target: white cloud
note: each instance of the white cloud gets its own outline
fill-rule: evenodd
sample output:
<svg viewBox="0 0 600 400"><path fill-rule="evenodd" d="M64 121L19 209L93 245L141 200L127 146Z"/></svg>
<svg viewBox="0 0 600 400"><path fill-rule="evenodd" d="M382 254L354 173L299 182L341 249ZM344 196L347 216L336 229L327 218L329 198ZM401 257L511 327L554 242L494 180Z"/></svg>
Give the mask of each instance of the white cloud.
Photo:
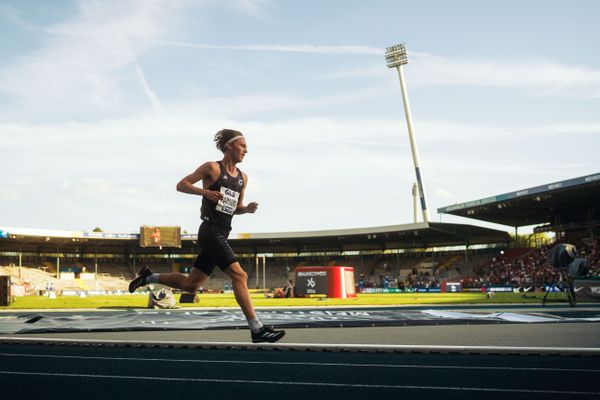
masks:
<svg viewBox="0 0 600 400"><path fill-rule="evenodd" d="M268 12L268 8L271 3L269 0L232 0L229 4L234 8L250 16L261 19L266 19Z"/></svg>
<svg viewBox="0 0 600 400"><path fill-rule="evenodd" d="M6 196L0 196L0 208L7 210L4 224L36 226L36 221L44 221L43 226L55 228L91 229L96 226L115 231L135 231L143 223L177 224L194 232L198 219L200 198L175 192L175 183L203 162L220 157L211 140L215 132L224 127L238 128L248 136L249 156L239 167L251 176L246 199L261 203L259 214L236 219L236 232L303 230L384 225L412 221L412 186L414 174L406 130L397 120L384 118L283 118L272 122L243 119L202 117L189 113L161 117L150 114L90 123L0 124L0 136L11 138L1 143L5 168L0 174ZM556 148L544 136L556 127L543 125L521 128L537 134L523 134L517 147L508 138L515 136L511 128L424 121L417 126L425 186L430 210L450 204L595 172L593 153L598 141L589 133L597 124L582 125L570 138L575 141L587 140L588 145L579 151L578 159L561 160L562 145ZM34 145L26 141L37 137L41 141ZM8 171L20 170L18 177ZM521 183L515 188L516 175ZM367 206L368 212L356 212Z"/></svg>
<svg viewBox="0 0 600 400"><path fill-rule="evenodd" d="M23 17L21 12L13 7L6 5L0 5L0 17L1 17L19 26L20 27L29 31L36 32L40 33L41 32L40 28L30 23Z"/></svg>
<svg viewBox="0 0 600 400"><path fill-rule="evenodd" d="M104 179L94 178L86 178L75 182L66 181L62 183L61 187L71 194L81 197L85 197L89 198L99 196L110 196L114 191L114 187L112 183Z"/></svg>
<svg viewBox="0 0 600 400"><path fill-rule="evenodd" d="M303 112L310 116L310 110L319 110L325 107L333 107L354 104L363 104L373 99L378 99L389 92L389 88L381 86L374 86L364 89L355 89L325 94L314 97L304 97L281 93L270 93L258 92L228 96L219 96L190 98L180 101L174 101L166 105L170 115L175 116L197 115L201 117L226 118L250 118L261 119L266 117L260 114L265 112L270 120L276 112L285 111Z"/></svg>
<svg viewBox="0 0 600 400"><path fill-rule="evenodd" d="M414 53L414 60L415 67L411 69L411 77L418 85L469 85L527 89L540 96L561 95L577 98L600 98L600 70L593 69L583 66L568 65L542 59L526 58L517 58L510 61L475 57L471 58L457 58L445 57L423 53Z"/></svg>
<svg viewBox="0 0 600 400"><path fill-rule="evenodd" d="M38 111L56 111L68 108L73 115L83 109L92 112L96 108L101 111L118 110L125 104L138 101L135 97L147 97L155 107L158 101L145 79L137 61L138 57L151 48L153 40L168 38L168 30L177 20L181 1L162 2L137 0L128 2L114 1L88 1L80 3L78 14L67 21L45 29L47 36L44 46L34 52L9 61L0 72L0 90L9 95L20 107ZM129 69L133 75L136 71L141 82L138 92L132 96L123 89L125 73Z"/></svg>
<svg viewBox="0 0 600 400"><path fill-rule="evenodd" d="M4 201L11 202L15 202L20 200L24 197L21 191L17 189L10 187L2 187L4 188L0 188L0 198Z"/></svg>
<svg viewBox="0 0 600 400"><path fill-rule="evenodd" d="M576 135L580 138L591 137L600 138L600 123L593 122L581 123L564 123L548 124L543 121L535 125L516 125L509 121L504 125L494 125L461 123L438 120L421 120L415 122L415 128L418 133L419 140L429 141L431 144L448 142L466 144L509 138L511 142L534 140L544 140L564 138L568 136Z"/></svg>
<svg viewBox="0 0 600 400"><path fill-rule="evenodd" d="M450 203L451 202L456 201L457 197L454 193L448 190L440 188L439 187L436 191L436 192L439 198L444 200Z"/></svg>
<svg viewBox="0 0 600 400"><path fill-rule="evenodd" d="M385 49L366 46L328 46L322 45L300 44L293 45L289 44L284 45L274 44L240 45L216 45L179 41L157 40L155 43L160 45L208 50L228 50L249 51L272 52L300 53L315 54L361 55L383 55Z"/></svg>
<svg viewBox="0 0 600 400"><path fill-rule="evenodd" d="M61 186L64 195L76 200L89 204L93 206L98 206L103 203L109 205L109 209L115 206L117 210L126 210L130 213L140 214L145 213L160 214L165 209L164 198L172 194L174 185L169 186L162 182L143 182L137 181L126 184L113 176L109 179L103 178L89 177L72 181L64 181Z"/></svg>
<svg viewBox="0 0 600 400"><path fill-rule="evenodd" d="M531 58L515 58L508 64L505 60L470 57L455 58L439 56L421 52L409 52L410 65L404 68L411 86L451 86L460 85L523 89L536 96L564 96L581 99L600 99L600 70L584 66L562 64L554 61ZM323 46L301 45L263 45L229 46L195 45L190 43L169 42L173 45L195 47L201 49L223 49L253 51L294 52L321 54L360 55L373 55L382 57L377 63L369 61L352 68L343 68L314 76L321 80L338 79L363 79L368 78L389 80L389 74L385 74L383 63L384 49L366 46Z"/></svg>
<svg viewBox="0 0 600 400"><path fill-rule="evenodd" d="M387 177L397 161L397 148L383 145L394 143L384 122L354 120L345 122L329 119L290 120L273 123L188 117L177 119L139 116L134 118L83 124L20 125L19 136L34 137L41 133L43 145L32 146L16 140L2 145L10 156L2 161L7 165L19 165L20 173L28 177L28 186L24 187L23 201L16 204L0 197L0 207L11 210L9 218L16 219L8 225L25 225L24 219L52 221L44 226L82 228L100 225L107 230L134 231L139 224L157 221L179 224L192 232L198 220L199 198L178 194L174 188L177 181L192 171L202 162L220 157L212 142L213 133L223 127L240 128L249 138L249 157L240 167L249 173L251 181L247 194L247 201L258 200L261 204L261 218L240 218L237 231L269 231L317 227L321 224L352 226L351 220L339 217L346 211L350 216L355 205L344 200L332 213L330 219L310 218L311 209L322 207L322 199L348 199L356 194L356 177ZM21 178L0 172L0 179L13 188ZM39 198L39 193L43 193L44 209L54 210L51 215L43 213L35 206ZM299 210L295 215L289 215L286 228L280 214L291 208ZM365 225L367 216L359 216L352 222ZM322 197L306 197L307 191L320 192ZM366 140L364 133L366 128L377 128ZM369 160L369 170L356 161ZM374 147L369 146L369 140L378 144ZM186 127L183 132L178 132L178 127ZM61 132L61 137L55 137L54 132ZM36 165L46 165L41 171Z"/></svg>
<svg viewBox="0 0 600 400"><path fill-rule="evenodd" d="M519 132L528 135L541 135L556 134L560 135L571 134L592 135L596 138L600 138L600 123L589 122L591 123L567 123L548 125L543 124L535 126L523 127L519 129Z"/></svg>
<svg viewBox="0 0 600 400"><path fill-rule="evenodd" d="M547 60L531 58L516 58L508 62L504 60L475 57L446 57L420 52L409 52L409 58L414 67L409 67L411 84L425 86L448 85L469 85L478 86L527 89L540 96L565 95L576 98L600 98L600 70L583 66L569 65ZM381 56L381 63L370 66L360 66L350 69L344 69L319 75L320 79L349 79L370 77L379 78L387 76L382 73L385 48L358 45L350 46L334 46L302 44L217 45L179 41L157 40L157 44L206 50L227 50L273 52L287 52L313 54Z"/></svg>

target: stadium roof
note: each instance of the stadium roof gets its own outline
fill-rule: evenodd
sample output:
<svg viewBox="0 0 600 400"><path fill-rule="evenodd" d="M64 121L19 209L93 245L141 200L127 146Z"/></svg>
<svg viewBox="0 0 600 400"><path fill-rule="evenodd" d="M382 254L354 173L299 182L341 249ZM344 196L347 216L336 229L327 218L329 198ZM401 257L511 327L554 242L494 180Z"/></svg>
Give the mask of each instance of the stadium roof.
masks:
<svg viewBox="0 0 600 400"><path fill-rule="evenodd" d="M560 217L561 223L567 223L586 220L590 219L589 210L597 209L600 204L600 173L594 174L517 191L444 207L438 209L438 213L450 214L485 221L516 227L547 223L556 224L556 216Z"/></svg>
<svg viewBox="0 0 600 400"><path fill-rule="evenodd" d="M260 252L287 252L332 251L375 250L438 247L464 245L499 243L510 241L510 236L505 232L471 225L438 223L421 223L354 229L304 232L277 233L243 234L237 239L231 241L232 246L240 252L251 252L256 249Z"/></svg>
<svg viewBox="0 0 600 400"><path fill-rule="evenodd" d="M262 233L246 233L230 240L231 247L239 254L326 252L420 248L499 243L509 242L510 238L507 232L471 225L440 223L417 223L411 224L354 229L302 232ZM109 254L153 254L170 252L177 253L195 253L197 247L196 235L182 234L182 249L174 249L140 248L138 234L87 233L63 231L11 230L11 228L0 227L6 234L0 237L0 252L16 252L63 253L67 252Z"/></svg>

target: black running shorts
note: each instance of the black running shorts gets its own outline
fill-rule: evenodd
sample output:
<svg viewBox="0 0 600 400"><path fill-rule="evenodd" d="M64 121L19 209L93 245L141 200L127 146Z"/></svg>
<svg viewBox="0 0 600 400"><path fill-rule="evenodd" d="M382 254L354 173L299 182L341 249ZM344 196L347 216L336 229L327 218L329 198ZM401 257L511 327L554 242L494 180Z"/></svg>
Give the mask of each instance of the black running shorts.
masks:
<svg viewBox="0 0 600 400"><path fill-rule="evenodd" d="M194 267L209 275L213 272L215 265L224 271L233 263L238 261L227 240L230 230L213 224L205 220L200 226L198 234L198 243L201 248L199 254L195 260Z"/></svg>

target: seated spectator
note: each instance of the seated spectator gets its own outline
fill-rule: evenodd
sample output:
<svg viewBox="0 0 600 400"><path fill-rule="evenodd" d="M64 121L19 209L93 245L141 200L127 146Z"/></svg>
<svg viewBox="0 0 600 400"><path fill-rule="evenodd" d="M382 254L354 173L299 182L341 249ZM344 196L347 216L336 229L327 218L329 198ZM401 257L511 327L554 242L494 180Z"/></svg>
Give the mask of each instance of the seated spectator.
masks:
<svg viewBox="0 0 600 400"><path fill-rule="evenodd" d="M288 280L287 284L286 285L283 289L283 293L285 298L293 298L294 296L294 286L292 280Z"/></svg>

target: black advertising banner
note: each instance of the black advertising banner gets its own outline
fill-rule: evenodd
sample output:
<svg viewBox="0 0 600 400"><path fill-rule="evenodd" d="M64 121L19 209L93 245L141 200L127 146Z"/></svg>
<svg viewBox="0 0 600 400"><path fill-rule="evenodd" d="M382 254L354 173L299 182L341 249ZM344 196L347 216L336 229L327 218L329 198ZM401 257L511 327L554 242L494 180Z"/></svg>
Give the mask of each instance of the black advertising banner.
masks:
<svg viewBox="0 0 600 400"><path fill-rule="evenodd" d="M600 301L600 279L596 278L590 279L577 279L573 282L575 294L576 301Z"/></svg>
<svg viewBox="0 0 600 400"><path fill-rule="evenodd" d="M301 296L317 294L321 294L328 295L328 270L323 270L300 270L296 272L295 291L297 296Z"/></svg>

